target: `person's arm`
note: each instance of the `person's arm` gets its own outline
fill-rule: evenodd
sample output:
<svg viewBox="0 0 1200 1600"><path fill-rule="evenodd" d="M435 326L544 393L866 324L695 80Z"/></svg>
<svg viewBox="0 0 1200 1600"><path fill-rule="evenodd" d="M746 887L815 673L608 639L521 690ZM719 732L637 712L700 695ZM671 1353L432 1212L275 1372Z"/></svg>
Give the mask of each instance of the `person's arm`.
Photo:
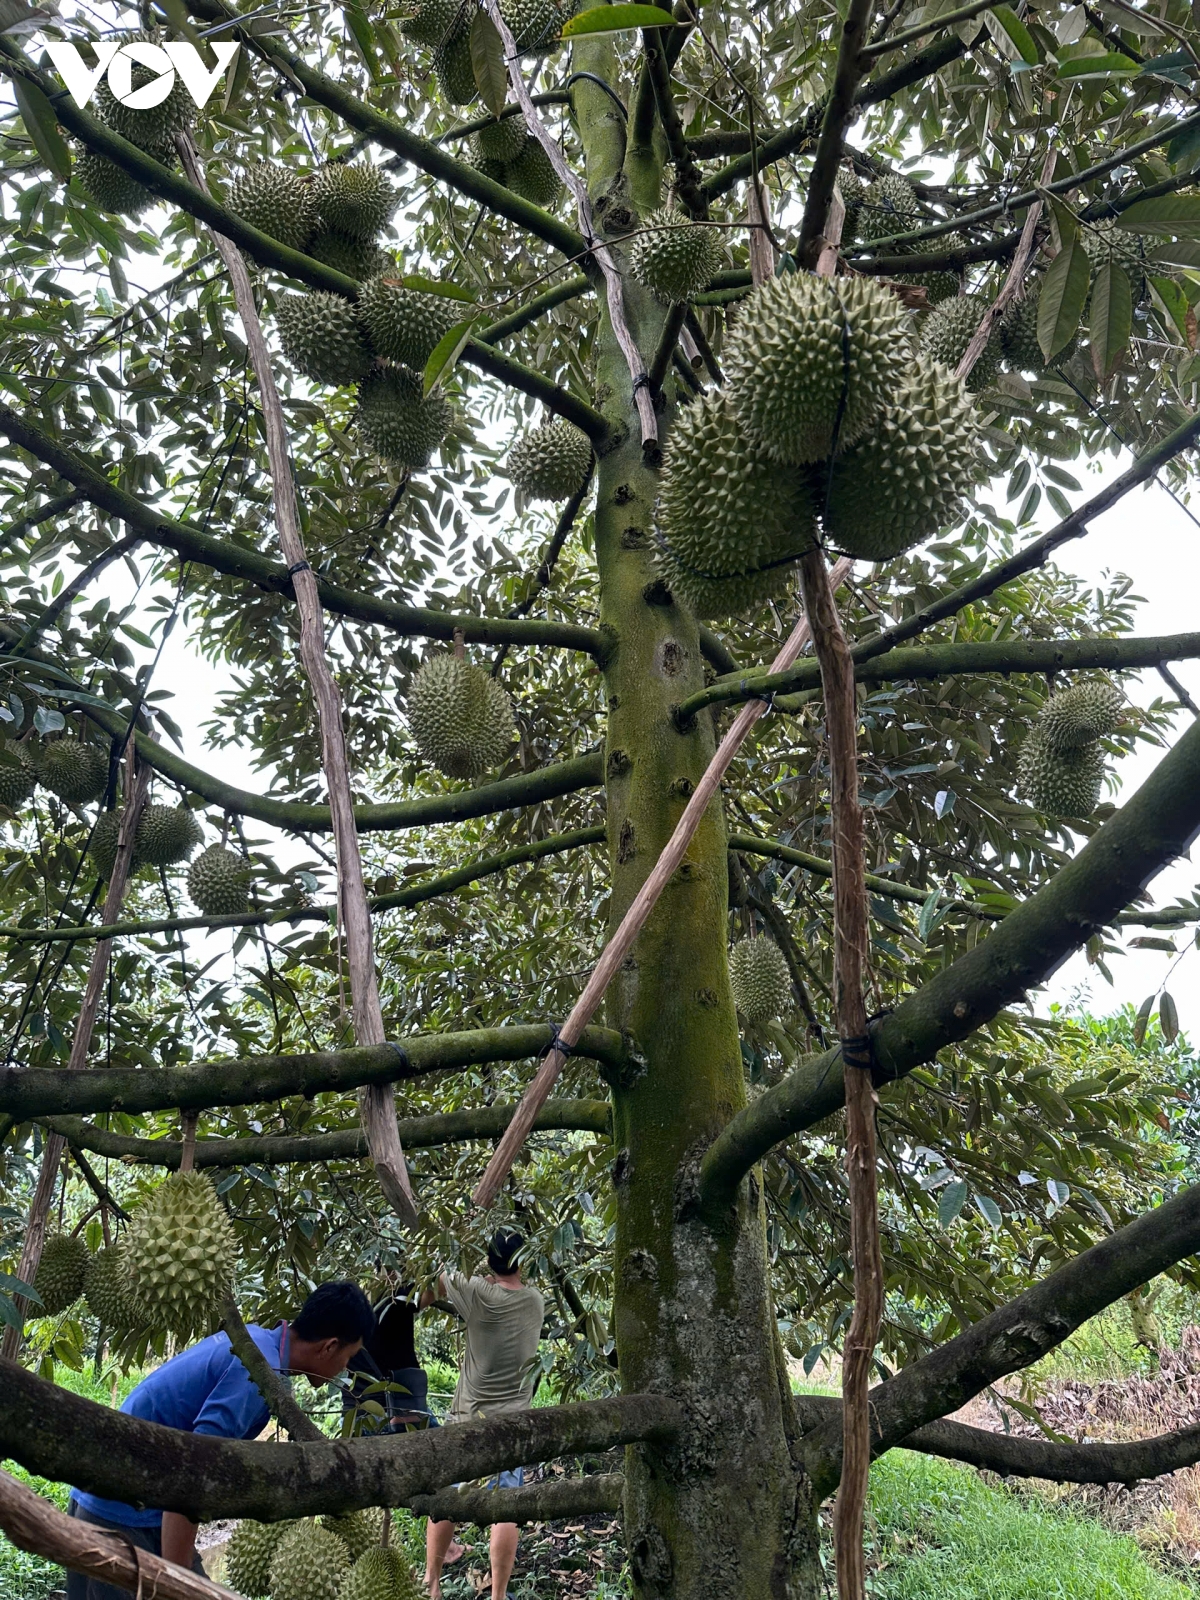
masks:
<svg viewBox="0 0 1200 1600"><path fill-rule="evenodd" d="M179 1513L165 1511L162 1520L161 1547L163 1558L181 1567L190 1569L193 1563L198 1525Z"/></svg>
<svg viewBox="0 0 1200 1600"><path fill-rule="evenodd" d="M428 1289L422 1292L419 1304L421 1311L436 1304L439 1298L444 1299L453 1299L448 1282L446 1273L439 1273L437 1289Z"/></svg>

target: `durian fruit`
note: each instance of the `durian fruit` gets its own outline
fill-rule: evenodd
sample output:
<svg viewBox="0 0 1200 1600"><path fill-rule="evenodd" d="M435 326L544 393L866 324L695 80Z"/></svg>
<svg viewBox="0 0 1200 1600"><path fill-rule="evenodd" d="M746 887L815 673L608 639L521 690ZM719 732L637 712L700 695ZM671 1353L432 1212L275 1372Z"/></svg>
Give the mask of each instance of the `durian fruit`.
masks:
<svg viewBox="0 0 1200 1600"><path fill-rule="evenodd" d="M338 1600L421 1600L426 1592L403 1553L393 1546L383 1547L377 1546L362 1554L342 1579Z"/></svg>
<svg viewBox="0 0 1200 1600"><path fill-rule="evenodd" d="M863 180L851 166L843 165L838 172L837 185L845 210L845 216L842 233L842 242L848 244L854 240L857 232L859 215L867 187Z"/></svg>
<svg viewBox="0 0 1200 1600"><path fill-rule="evenodd" d="M152 804L145 807L139 820L136 837L136 852L139 862L156 867L168 866L187 859L195 847L202 842L202 830L193 813L183 806L174 807L163 804Z"/></svg>
<svg viewBox="0 0 1200 1600"><path fill-rule="evenodd" d="M511 31L518 50L522 52L533 52L546 49L557 39L563 20L560 10L553 0L500 0L501 15Z"/></svg>
<svg viewBox="0 0 1200 1600"><path fill-rule="evenodd" d="M470 45L470 28L459 25L435 49L433 56L433 69L442 95L453 105L464 106L473 102L478 96L478 87L475 77Z"/></svg>
<svg viewBox="0 0 1200 1600"><path fill-rule="evenodd" d="M157 202L157 197L122 168L107 158L89 150L81 150L77 156L74 167L74 175L95 204L103 210L135 219Z"/></svg>
<svg viewBox="0 0 1200 1600"><path fill-rule="evenodd" d="M392 256L372 241L355 239L327 228L317 228L306 246L306 253L316 260L361 282L376 274L396 271L396 263Z"/></svg>
<svg viewBox="0 0 1200 1600"><path fill-rule="evenodd" d="M633 274L664 304L688 302L707 285L721 262L723 251L719 232L714 228L692 221L680 208L669 206L648 215L645 224L646 232L639 234L631 245L630 257Z"/></svg>
<svg viewBox="0 0 1200 1600"><path fill-rule="evenodd" d="M1097 742L1059 752L1052 749L1039 722L1032 728L1022 744L1018 767L1020 785L1031 806L1044 814L1071 819L1082 819L1091 815L1100 799L1104 769L1103 750Z"/></svg>
<svg viewBox="0 0 1200 1600"><path fill-rule="evenodd" d="M98 872L105 878L110 877L116 858L120 821L123 814L122 810L111 810L100 813L92 830L88 851ZM138 859L137 842L135 837L134 860L131 866L141 865Z"/></svg>
<svg viewBox="0 0 1200 1600"><path fill-rule="evenodd" d="M302 374L316 382L341 385L359 381L371 368L371 354L352 304L341 296L333 293L316 291L280 297L277 303L276 314L281 346L286 357Z"/></svg>
<svg viewBox="0 0 1200 1600"><path fill-rule="evenodd" d="M404 367L381 367L371 371L359 386L356 419L359 432L366 447L382 458L414 470L424 469L450 426L450 405L438 392L423 397L421 379Z"/></svg>
<svg viewBox="0 0 1200 1600"><path fill-rule="evenodd" d="M416 42L435 47L441 43L456 25L460 23L465 11L465 0L421 0L414 10L401 24L401 33Z"/></svg>
<svg viewBox="0 0 1200 1600"><path fill-rule="evenodd" d="M729 396L743 428L777 459L797 464L824 459L835 446L843 451L861 437L901 385L911 357L909 321L897 298L881 284L866 278L833 280L797 273L769 280L750 295L724 351Z"/></svg>
<svg viewBox="0 0 1200 1600"><path fill-rule="evenodd" d="M358 316L376 354L421 372L444 334L464 317L466 309L461 301L408 288L394 275L379 274L362 285L358 301Z"/></svg>
<svg viewBox="0 0 1200 1600"><path fill-rule="evenodd" d="M523 115L516 114L493 121L473 135L470 141L471 154L479 161L495 161L506 163L517 158L530 134Z"/></svg>
<svg viewBox="0 0 1200 1600"><path fill-rule="evenodd" d="M37 773L23 745L17 741L3 740L3 750L13 759L0 763L0 805L14 811L33 795L37 781Z"/></svg>
<svg viewBox="0 0 1200 1600"><path fill-rule="evenodd" d="M863 441L835 459L824 516L826 535L834 546L858 558L875 561L887 560L936 533L955 516L978 471L978 425L966 386L947 369L924 359L914 363L900 389Z"/></svg>
<svg viewBox="0 0 1200 1600"><path fill-rule="evenodd" d="M484 175L493 181L507 185L508 170L505 163L488 158L483 158L473 153L469 158L469 164Z"/></svg>
<svg viewBox="0 0 1200 1600"><path fill-rule="evenodd" d="M42 1301L40 1308L34 1307L40 1315L57 1315L65 1311L78 1300L83 1291L85 1274L90 1255L86 1242L81 1236L57 1234L46 1239L39 1264L34 1275L33 1286Z"/></svg>
<svg viewBox="0 0 1200 1600"><path fill-rule="evenodd" d="M1020 301L1011 306L1001 322L1000 333L1002 354L1006 363L1012 370L1020 372L1040 372L1048 366L1039 343L1037 330L1040 284L1032 287Z"/></svg>
<svg viewBox="0 0 1200 1600"><path fill-rule="evenodd" d="M247 1519L237 1523L226 1547L226 1575L229 1586L249 1600L266 1600L270 1593L270 1565L280 1543L298 1524L295 1520L272 1523L262 1523Z"/></svg>
<svg viewBox="0 0 1200 1600"><path fill-rule="evenodd" d="M94 114L107 126L164 164L173 166L175 161L174 136L191 128L195 120L197 108L181 77L177 74L166 100L152 107L141 109L129 107L115 97L106 74L97 85L93 103ZM157 72L136 62L131 69L132 87L136 90L156 80ZM121 43L151 42L146 34L126 34Z"/></svg>
<svg viewBox="0 0 1200 1600"><path fill-rule="evenodd" d="M237 177L229 190L229 209L249 224L288 246L303 249L312 230L312 215L309 188L306 182L282 164L260 160Z"/></svg>
<svg viewBox="0 0 1200 1600"><path fill-rule="evenodd" d="M562 186L548 155L536 138L529 136L517 157L506 167L506 184L516 193L536 205L546 207L556 202Z"/></svg>
<svg viewBox="0 0 1200 1600"><path fill-rule="evenodd" d="M925 318L919 334L919 347L923 355L954 370L964 355L989 305L986 297L969 293L944 301ZM1002 357L1000 328L997 321L992 322L987 343L967 379L967 386L973 393L986 388L998 374Z"/></svg>
<svg viewBox="0 0 1200 1600"><path fill-rule="evenodd" d="M43 785L61 798L73 803L90 803L103 795L108 781L109 763L108 754L95 745L66 736L50 744L43 753L38 776Z"/></svg>
<svg viewBox="0 0 1200 1600"><path fill-rule="evenodd" d="M385 1513L382 1508L377 1507L350 1513L342 1516L325 1515L317 1519L320 1526L340 1538L346 1546L352 1563L357 1561L366 1551L380 1543Z"/></svg>
<svg viewBox="0 0 1200 1600"><path fill-rule="evenodd" d="M90 1257L84 1274L83 1291L88 1309L109 1333L118 1334L134 1330L142 1324L135 1302L125 1242L122 1238L117 1243L104 1247Z"/></svg>
<svg viewBox="0 0 1200 1600"><path fill-rule="evenodd" d="M529 497L553 500L568 499L583 487L592 462L592 445L586 434L569 422L557 420L542 425L519 439L510 449L507 460L508 474L518 489Z"/></svg>
<svg viewBox="0 0 1200 1600"><path fill-rule="evenodd" d="M242 858L219 845L213 845L204 850L189 867L187 885L190 897L202 913L211 916L240 914L248 907L248 891L252 873L250 865Z"/></svg>
<svg viewBox="0 0 1200 1600"><path fill-rule="evenodd" d="M778 1017L792 1007L792 982L785 958L776 943L764 935L742 939L731 950L729 960L730 980L736 1007L747 1022L766 1022Z"/></svg>
<svg viewBox="0 0 1200 1600"><path fill-rule="evenodd" d="M812 546L816 536L814 506L806 478L800 470L777 462L741 430L726 389L704 394L681 411L667 443L663 477L654 513L661 546L659 564L672 592L681 596L701 618L727 617L761 605L786 587L794 560Z"/></svg>
<svg viewBox="0 0 1200 1600"><path fill-rule="evenodd" d="M135 1214L125 1239L135 1307L155 1329L166 1329L183 1338L208 1332L218 1315L219 1302L231 1284L236 1254L235 1240L230 1221L207 1176L200 1171L174 1172L158 1187Z"/></svg>
<svg viewBox="0 0 1200 1600"><path fill-rule="evenodd" d="M859 241L865 243L897 234L915 231L926 225L930 219L923 213L914 191L906 180L896 175L884 175L864 188L857 210L855 231ZM922 272L915 267L913 272L898 274L895 281L925 288L929 304L936 304L958 293L958 278L947 271ZM917 256L950 248L955 240L948 234L932 240L895 246L894 254Z"/></svg>
<svg viewBox="0 0 1200 1600"><path fill-rule="evenodd" d="M278 1544L270 1564L270 1600L336 1600L341 1583L350 1565L350 1556L343 1541L314 1522L305 1521L292 1528Z"/></svg>
<svg viewBox="0 0 1200 1600"><path fill-rule="evenodd" d="M1141 236L1121 228L1115 218L1083 225L1080 230L1080 239L1095 271L1109 262L1124 269L1129 278L1134 305L1144 298L1147 290L1145 241Z"/></svg>
<svg viewBox="0 0 1200 1600"><path fill-rule="evenodd" d="M371 240L385 227L396 204L397 195L386 174L369 162L351 163L330 162L317 169L311 181L311 202L315 219L331 230L355 239Z"/></svg>
<svg viewBox="0 0 1200 1600"><path fill-rule="evenodd" d="M1117 687L1105 681L1084 681L1070 686L1052 695L1040 712L1037 725L1048 748L1056 754L1079 749L1111 734L1118 725L1126 697Z"/></svg>
<svg viewBox="0 0 1200 1600"><path fill-rule="evenodd" d="M473 778L501 763L508 754L515 731L511 701L502 686L485 670L451 654L431 657L420 669L410 683L407 705L409 727L421 755L445 775L457 778Z"/></svg>

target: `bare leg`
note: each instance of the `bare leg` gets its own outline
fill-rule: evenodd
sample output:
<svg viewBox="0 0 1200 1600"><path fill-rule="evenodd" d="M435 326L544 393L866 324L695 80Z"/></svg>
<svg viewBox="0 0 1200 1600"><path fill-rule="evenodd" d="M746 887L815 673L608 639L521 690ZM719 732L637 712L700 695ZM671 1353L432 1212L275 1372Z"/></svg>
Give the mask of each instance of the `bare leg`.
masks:
<svg viewBox="0 0 1200 1600"><path fill-rule="evenodd" d="M518 1526L514 1523L496 1523L492 1529L490 1547L492 1600L506 1600L509 1580L513 1569L518 1543Z"/></svg>
<svg viewBox="0 0 1200 1600"><path fill-rule="evenodd" d="M455 1525L449 1521L434 1522L431 1518L427 1523L426 1544L426 1571L425 1580L432 1600L439 1600L441 1593L440 1579L443 1565L455 1531Z"/></svg>

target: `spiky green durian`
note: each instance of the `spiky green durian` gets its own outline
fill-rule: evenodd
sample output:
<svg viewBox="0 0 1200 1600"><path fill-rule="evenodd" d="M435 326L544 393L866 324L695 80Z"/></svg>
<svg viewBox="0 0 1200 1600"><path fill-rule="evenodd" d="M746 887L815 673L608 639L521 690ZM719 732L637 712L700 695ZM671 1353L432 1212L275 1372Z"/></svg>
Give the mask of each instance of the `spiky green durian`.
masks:
<svg viewBox="0 0 1200 1600"><path fill-rule="evenodd" d="M1111 734L1118 725L1125 699L1120 689L1105 681L1084 681L1065 688L1052 695L1040 712L1037 725L1048 749L1056 754L1079 749Z"/></svg>
<svg viewBox="0 0 1200 1600"><path fill-rule="evenodd" d="M203 837L201 827L192 812L185 807L151 803L145 807L139 820L136 837L136 854L139 862L157 867L168 866L187 859Z"/></svg>
<svg viewBox="0 0 1200 1600"><path fill-rule="evenodd" d="M778 1017L791 1008L792 1000L791 976L784 956L776 943L764 935L739 940L730 953L729 962L730 980L736 1007L747 1022L766 1022Z"/></svg>
<svg viewBox="0 0 1200 1600"><path fill-rule="evenodd" d="M3 751L7 759L0 762L0 805L14 811L33 795L37 781L37 773L23 745L15 741L3 740Z"/></svg>
<svg viewBox="0 0 1200 1600"><path fill-rule="evenodd" d="M422 756L449 777L466 778L477 776L501 763L509 752L515 728L511 702L503 687L483 669L453 655L437 655L425 663L410 682L407 707L410 730Z"/></svg>
<svg viewBox="0 0 1200 1600"><path fill-rule="evenodd" d="M74 174L83 188L97 206L106 211L135 219L157 202L157 197L117 164L90 150L82 150L75 161Z"/></svg>
<svg viewBox="0 0 1200 1600"><path fill-rule="evenodd" d="M556 500L566 499L578 492L585 482L592 463L592 445L586 434L569 422L557 420L542 425L523 436L510 448L507 459L507 472L517 488L529 497Z"/></svg>
<svg viewBox="0 0 1200 1600"><path fill-rule="evenodd" d="M523 53L548 48L557 39L562 23L562 15L554 0L500 0L501 15L513 34L517 49Z"/></svg>
<svg viewBox="0 0 1200 1600"><path fill-rule="evenodd" d="M924 319L919 336L919 348L924 356L953 370L957 368L990 303L985 296L969 294L944 301ZM987 343L967 379L967 389L976 392L988 386L998 373L1002 357L1000 330L997 321L992 322Z"/></svg>
<svg viewBox="0 0 1200 1600"><path fill-rule="evenodd" d="M349 1555L344 1541L313 1522L305 1521L293 1528L279 1543L270 1564L270 1600L337 1600L339 1587L350 1565Z"/></svg>
<svg viewBox="0 0 1200 1600"><path fill-rule="evenodd" d="M1106 219L1098 222L1084 224L1080 230L1080 239L1096 271L1109 262L1124 269L1130 281L1133 304L1138 304L1146 295L1146 243L1144 238L1121 227L1116 219Z"/></svg>
<svg viewBox="0 0 1200 1600"><path fill-rule="evenodd" d="M314 218L330 230L359 240L372 240L386 225L397 202L397 194L386 173L369 162L350 163L330 162L317 169L311 180L311 200Z"/></svg>
<svg viewBox="0 0 1200 1600"><path fill-rule="evenodd" d="M835 447L843 451L861 437L901 385L912 352L907 316L892 292L867 278L831 280L798 273L772 279L753 291L725 348L728 395L743 428L774 458L795 464L821 460Z"/></svg>
<svg viewBox="0 0 1200 1600"><path fill-rule="evenodd" d="M343 1579L339 1592L339 1600L421 1600L426 1592L403 1553L392 1546L372 1548L360 1556Z"/></svg>
<svg viewBox="0 0 1200 1600"><path fill-rule="evenodd" d="M44 787L71 803L89 803L99 798L104 792L108 781L109 761L107 752L92 744L66 736L47 746L41 760L38 776Z"/></svg>
<svg viewBox="0 0 1200 1600"><path fill-rule="evenodd" d="M106 878L111 875L115 862L118 843L118 836L123 810L110 810L101 813L97 819L91 834L88 851L98 872ZM135 839L131 870L135 870L145 860L140 851L140 834Z"/></svg>
<svg viewBox="0 0 1200 1600"><path fill-rule="evenodd" d="M470 49L470 29L458 26L436 48L433 55L433 68L442 96L453 105L468 105L476 99L479 93Z"/></svg>
<svg viewBox="0 0 1200 1600"><path fill-rule="evenodd" d="M195 121L197 108L181 77L176 73L169 93L159 105L141 109L130 107L118 100L111 89L111 69L97 85L92 105L93 113L110 128L165 164L174 165L173 141L175 134L187 131ZM137 90L156 80L159 75L157 71L135 62L131 71L132 89ZM155 43L143 33L125 35L121 44Z"/></svg>
<svg viewBox="0 0 1200 1600"><path fill-rule="evenodd" d="M282 296L277 303L276 314L281 345L286 358L304 375L316 382L343 385L358 381L371 369L371 353L358 321L354 306L340 295L319 291Z"/></svg>
<svg viewBox="0 0 1200 1600"><path fill-rule="evenodd" d="M90 1257L85 1271L83 1290L88 1308L107 1332L118 1334L134 1330L142 1324L136 1307L125 1242L123 1238L116 1243L105 1247Z"/></svg>
<svg viewBox="0 0 1200 1600"><path fill-rule="evenodd" d="M680 412L667 444L662 482L654 513L661 546L659 562L670 589L688 602L700 617L724 617L752 609L781 591L789 579L792 563L815 542L814 507L806 478L800 470L776 462L742 430L725 389L704 394Z"/></svg>
<svg viewBox="0 0 1200 1600"><path fill-rule="evenodd" d="M1037 330L1040 284L1031 287L1023 299L1011 306L1002 320L1000 329L1001 347L1005 362L1015 372L1039 372L1046 368L1047 362L1039 344Z"/></svg>
<svg viewBox="0 0 1200 1600"><path fill-rule="evenodd" d="M356 1562L366 1551L380 1543L385 1512L377 1507L350 1513L343 1516L325 1515L318 1519L320 1526L339 1537L345 1543L352 1562Z"/></svg>
<svg viewBox="0 0 1200 1600"><path fill-rule="evenodd" d="M361 282L379 273L397 271L395 259L371 240L355 239L327 228L317 228L306 246L306 252L314 259Z"/></svg>
<svg viewBox="0 0 1200 1600"><path fill-rule="evenodd" d="M689 301L710 281L724 255L720 235L716 229L693 221L680 208L668 206L649 215L644 224L646 230L633 241L630 252L633 275L663 303L671 304Z"/></svg>
<svg viewBox="0 0 1200 1600"><path fill-rule="evenodd" d="M862 179L851 166L843 165L838 172L837 185L845 210L845 216L842 233L842 242L849 245L856 236L859 214L867 188Z"/></svg>
<svg viewBox="0 0 1200 1600"><path fill-rule="evenodd" d="M507 185L507 168L505 163L473 154L469 159L469 164L484 175L493 181Z"/></svg>
<svg viewBox="0 0 1200 1600"><path fill-rule="evenodd" d="M229 208L248 223L294 249L303 249L312 231L313 221L309 187L305 181L282 164L261 159L236 178L229 191Z"/></svg>
<svg viewBox="0 0 1200 1600"><path fill-rule="evenodd" d="M859 202L855 222L855 231L859 241L865 243L889 236L915 231L932 220L924 213L910 184L900 176L884 175L864 188ZM925 288L929 304L935 304L957 294L958 280L954 274L946 271L922 272L914 265L914 271L897 274L895 281ZM955 238L948 235L931 240L895 246L894 254L915 256L951 248Z"/></svg>
<svg viewBox="0 0 1200 1600"><path fill-rule="evenodd" d="M536 138L529 136L519 153L506 167L506 185L522 197L539 206L547 207L557 200L561 187L560 180L546 152Z"/></svg>
<svg viewBox="0 0 1200 1600"><path fill-rule="evenodd" d="M421 372L444 334L469 313L462 301L405 287L397 276L381 274L363 283L358 300L358 316L375 353Z"/></svg>
<svg viewBox="0 0 1200 1600"><path fill-rule="evenodd" d="M295 1520L267 1524L246 1519L236 1525L226 1548L226 1576L230 1587L250 1600L266 1600L270 1593L270 1566L279 1544L297 1524Z"/></svg>
<svg viewBox="0 0 1200 1600"><path fill-rule="evenodd" d="M824 528L829 539L838 548L864 560L885 561L937 532L956 515L978 472L978 426L967 388L948 369L920 359L910 370L893 403L884 410L865 439L836 459L830 481Z"/></svg>
<svg viewBox="0 0 1200 1600"><path fill-rule="evenodd" d="M217 1318L222 1297L231 1285L236 1253L235 1239L229 1219L207 1176L201 1171L171 1173L135 1214L125 1241L135 1307L152 1328L168 1330L183 1338L208 1332Z"/></svg>
<svg viewBox="0 0 1200 1600"><path fill-rule="evenodd" d="M32 1285L41 1299L41 1308L33 1307L41 1315L59 1315L75 1303L83 1292L85 1273L90 1255L86 1242L79 1236L56 1234L46 1239Z"/></svg>
<svg viewBox="0 0 1200 1600"><path fill-rule="evenodd" d="M247 910L252 869L247 861L219 845L213 845L204 850L189 867L187 882L189 895L201 912L210 916L238 914Z"/></svg>
<svg viewBox="0 0 1200 1600"><path fill-rule="evenodd" d="M1077 748L1059 751L1051 750L1041 724L1035 724L1022 745L1019 761L1019 781L1026 798L1033 808L1048 815L1079 820L1090 816L1100 799L1104 770L1103 750L1097 742Z"/></svg>
<svg viewBox="0 0 1200 1600"><path fill-rule="evenodd" d="M449 428L451 416L449 403L438 392L423 397L421 379L404 367L381 367L371 372L359 386L356 419L359 431L366 447L384 459L414 470L424 469Z"/></svg>
<svg viewBox="0 0 1200 1600"><path fill-rule="evenodd" d="M529 134L528 127L523 116L517 113L492 122L473 135L470 142L471 153L478 162L487 161L509 162L519 155Z"/></svg>
<svg viewBox="0 0 1200 1600"><path fill-rule="evenodd" d="M401 33L418 43L437 47L460 21L465 9L464 0L422 0L401 24Z"/></svg>

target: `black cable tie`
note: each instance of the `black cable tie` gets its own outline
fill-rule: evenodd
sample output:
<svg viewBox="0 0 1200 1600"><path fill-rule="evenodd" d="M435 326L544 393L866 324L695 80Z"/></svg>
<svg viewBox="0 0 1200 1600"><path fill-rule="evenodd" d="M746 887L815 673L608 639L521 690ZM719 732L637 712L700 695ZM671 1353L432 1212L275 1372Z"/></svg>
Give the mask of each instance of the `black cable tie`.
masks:
<svg viewBox="0 0 1200 1600"><path fill-rule="evenodd" d="M571 1057L574 1052L573 1047L561 1038L561 1025L554 1023L550 1023L552 1038L551 1042L544 1053L544 1057L548 1057L556 1049L565 1059Z"/></svg>
<svg viewBox="0 0 1200 1600"><path fill-rule="evenodd" d="M410 1060L406 1050L398 1043L391 1041L385 1041L388 1047L392 1049L398 1056L402 1066L405 1071L409 1071L411 1067Z"/></svg>
<svg viewBox="0 0 1200 1600"><path fill-rule="evenodd" d="M872 1037L869 1033L864 1035L843 1039L840 1046L843 1060L846 1066L871 1071L874 1065L874 1054Z"/></svg>
<svg viewBox="0 0 1200 1600"><path fill-rule="evenodd" d="M632 390L635 394L640 388L651 388L651 381L649 375L644 371L633 380Z"/></svg>
<svg viewBox="0 0 1200 1600"><path fill-rule="evenodd" d="M294 564L287 569L287 575L289 578L294 576L301 571L312 571L311 565L307 560L303 560Z"/></svg>

